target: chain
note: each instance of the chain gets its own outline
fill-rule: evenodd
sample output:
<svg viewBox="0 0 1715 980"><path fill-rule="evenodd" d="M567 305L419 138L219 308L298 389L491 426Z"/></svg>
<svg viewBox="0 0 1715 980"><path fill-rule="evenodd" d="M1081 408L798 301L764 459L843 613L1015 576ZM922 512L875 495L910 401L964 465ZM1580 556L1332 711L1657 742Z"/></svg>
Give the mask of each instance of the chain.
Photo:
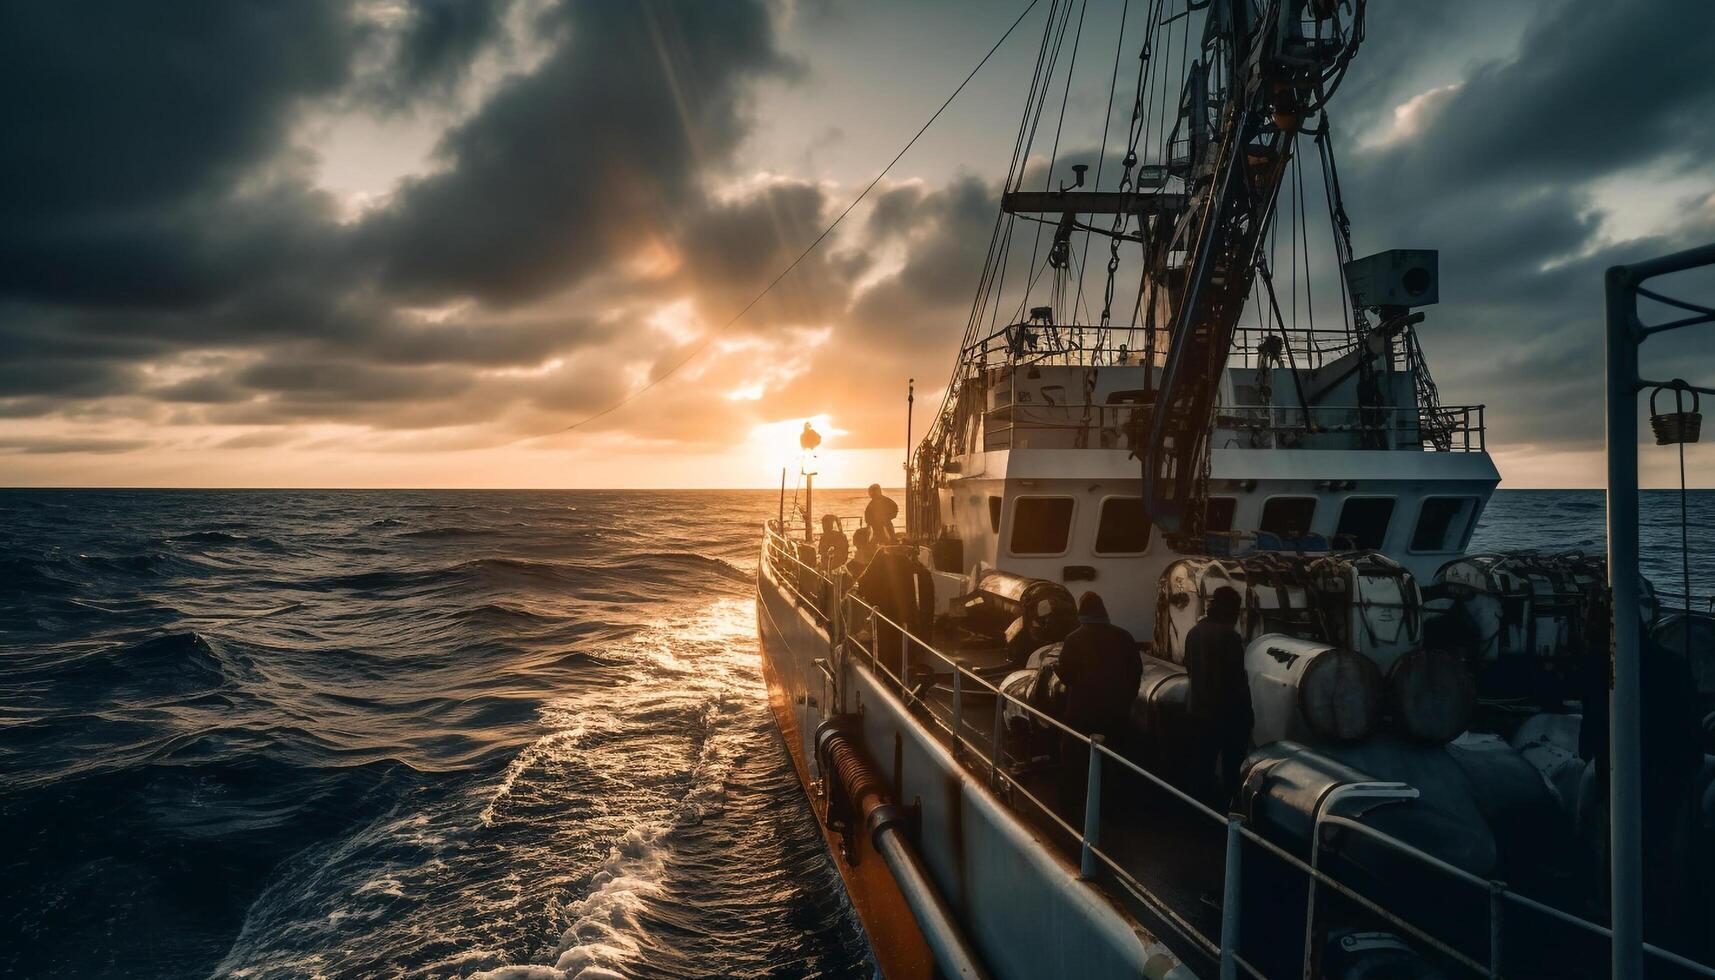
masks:
<svg viewBox="0 0 1715 980"><path fill-rule="evenodd" d="M1138 162L1137 147L1143 135L1142 125L1144 88L1143 79L1149 65L1150 43L1147 39L1140 53L1139 81L1130 121L1126 155L1122 161L1122 173L1118 187L1121 204L1114 219L1110 241L1110 255L1107 265L1103 307L1101 312L1097 346L1105 342L1110 327L1116 284L1116 274L1120 264L1119 251L1121 239L1120 235L1127 219L1126 198L1134 189L1133 175Z"/></svg>

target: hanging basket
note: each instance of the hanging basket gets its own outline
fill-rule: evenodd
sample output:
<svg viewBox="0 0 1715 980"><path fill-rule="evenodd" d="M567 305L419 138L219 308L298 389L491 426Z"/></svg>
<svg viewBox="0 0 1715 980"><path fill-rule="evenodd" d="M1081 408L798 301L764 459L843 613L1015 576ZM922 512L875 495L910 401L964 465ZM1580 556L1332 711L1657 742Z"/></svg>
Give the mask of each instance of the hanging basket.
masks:
<svg viewBox="0 0 1715 980"><path fill-rule="evenodd" d="M1700 405L1698 393L1688 388L1683 381L1676 380L1669 385L1659 386L1652 391L1650 402L1651 426L1657 446L1698 443L1700 437L1701 423ZM1659 395L1668 389L1674 392L1674 412L1658 413L1656 402ZM1689 411L1684 410L1682 393L1690 393L1691 405Z"/></svg>

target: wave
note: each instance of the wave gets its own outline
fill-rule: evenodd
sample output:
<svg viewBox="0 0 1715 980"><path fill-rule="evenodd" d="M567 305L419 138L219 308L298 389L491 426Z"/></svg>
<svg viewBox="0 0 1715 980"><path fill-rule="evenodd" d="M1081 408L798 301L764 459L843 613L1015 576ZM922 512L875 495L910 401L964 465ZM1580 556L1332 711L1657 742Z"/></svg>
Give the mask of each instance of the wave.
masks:
<svg viewBox="0 0 1715 980"><path fill-rule="evenodd" d="M192 631L163 634L129 645L110 647L92 655L56 666L56 681L60 684L87 685L89 697L111 697L117 688L132 694L180 694L197 690L221 688L227 681L229 670L242 660L216 648L203 634Z"/></svg>
<svg viewBox="0 0 1715 980"><path fill-rule="evenodd" d="M634 572L663 566L711 571L734 581L747 582L751 580L752 573L728 560L695 552L679 551L665 551L653 552L645 551L602 563L605 569L617 572Z"/></svg>
<svg viewBox="0 0 1715 980"><path fill-rule="evenodd" d="M255 536L238 534L217 530L204 530L156 539L160 543L170 545L198 545L215 546L224 545L241 546L267 552L282 553L289 550L285 544L275 538L259 535Z"/></svg>
<svg viewBox="0 0 1715 980"><path fill-rule="evenodd" d="M483 528L456 526L445 526L402 532L397 536L403 538L440 539L444 538L485 537L495 533L493 528Z"/></svg>
<svg viewBox="0 0 1715 980"><path fill-rule="evenodd" d="M161 540L176 542L209 543L235 543L246 539L242 536L216 530L207 530L169 536Z"/></svg>

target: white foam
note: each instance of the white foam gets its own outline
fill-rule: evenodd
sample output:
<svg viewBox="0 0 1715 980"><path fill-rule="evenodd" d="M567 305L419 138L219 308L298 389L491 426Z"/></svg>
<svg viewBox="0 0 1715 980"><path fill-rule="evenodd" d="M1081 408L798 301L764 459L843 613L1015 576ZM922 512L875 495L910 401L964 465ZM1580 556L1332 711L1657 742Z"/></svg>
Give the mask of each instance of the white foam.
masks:
<svg viewBox="0 0 1715 980"><path fill-rule="evenodd" d="M527 747L510 763L495 791L477 818L482 827L492 826L497 806L511 794L519 777L530 767L545 757L556 755L576 745L585 735L584 727L578 727L550 732Z"/></svg>
<svg viewBox="0 0 1715 980"><path fill-rule="evenodd" d="M687 787L673 810L640 821L611 845L586 894L565 909L569 922L553 951L554 965L507 965L472 974L469 980L619 980L644 954L650 939L645 919L650 900L665 891L673 828L695 824L722 811L731 767L751 736L749 728L726 723L736 705L754 697L758 686L750 653L754 635L750 605L742 600L720 600L689 622L663 623L640 632L625 643L628 659L644 669L627 689L626 712L613 718L611 693L593 689L553 703L542 711L543 723L559 727L523 751L510 766L481 818L485 825L493 821L495 805L513 792L516 783L535 763L578 750L582 765L603 769L604 745L582 745L590 717L600 717L617 735L627 732L626 716L666 709L693 712L692 732L702 736L688 762ZM611 762L632 766L636 757L621 755ZM581 701L598 697L605 713Z"/></svg>

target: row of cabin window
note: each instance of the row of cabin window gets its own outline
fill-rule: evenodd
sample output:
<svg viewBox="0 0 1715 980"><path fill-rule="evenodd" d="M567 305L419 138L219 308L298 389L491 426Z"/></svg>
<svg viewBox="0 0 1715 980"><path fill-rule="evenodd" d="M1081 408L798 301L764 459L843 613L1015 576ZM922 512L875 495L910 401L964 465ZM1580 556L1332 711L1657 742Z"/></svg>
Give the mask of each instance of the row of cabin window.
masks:
<svg viewBox="0 0 1715 980"><path fill-rule="evenodd" d="M1012 555L1058 555L1067 551L1075 506L1071 496L1026 496L1016 500L1010 546ZM1409 550L1420 553L1462 551L1471 531L1477 502L1474 497L1423 497ZM1109 496L1101 500L1093 553L1100 555L1140 554L1148 550L1152 530L1139 497ZM1349 497L1344 501L1335 533L1361 550L1383 549L1397 500L1391 497ZM1308 496L1274 496L1265 501L1258 530L1289 539L1306 537L1314 519L1319 498ZM1207 503L1205 528L1213 532L1232 531L1237 502L1233 497L1211 497ZM1002 497L988 497L991 530L998 534L1001 525Z"/></svg>

